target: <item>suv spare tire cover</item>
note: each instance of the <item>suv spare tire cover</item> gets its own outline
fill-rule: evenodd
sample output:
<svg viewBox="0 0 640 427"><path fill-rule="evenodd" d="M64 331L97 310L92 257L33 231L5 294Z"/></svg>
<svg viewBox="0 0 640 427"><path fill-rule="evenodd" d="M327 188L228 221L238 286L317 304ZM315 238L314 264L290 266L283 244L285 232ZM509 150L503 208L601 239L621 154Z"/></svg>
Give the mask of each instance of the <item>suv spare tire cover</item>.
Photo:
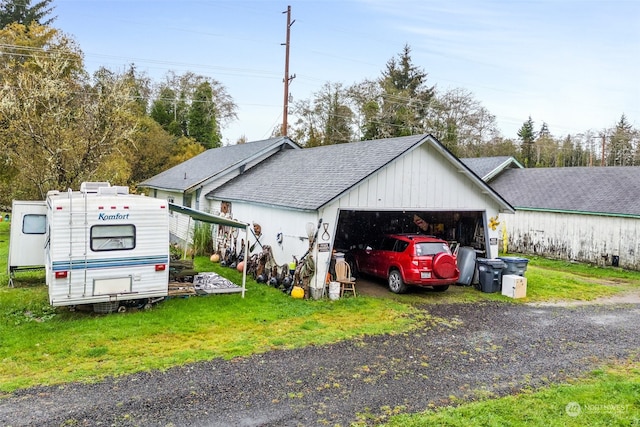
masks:
<svg viewBox="0 0 640 427"><path fill-rule="evenodd" d="M450 279L455 277L458 275L458 271L455 258L452 255L445 252L442 252L434 256L432 264L433 265L432 269L436 276L441 279Z"/></svg>

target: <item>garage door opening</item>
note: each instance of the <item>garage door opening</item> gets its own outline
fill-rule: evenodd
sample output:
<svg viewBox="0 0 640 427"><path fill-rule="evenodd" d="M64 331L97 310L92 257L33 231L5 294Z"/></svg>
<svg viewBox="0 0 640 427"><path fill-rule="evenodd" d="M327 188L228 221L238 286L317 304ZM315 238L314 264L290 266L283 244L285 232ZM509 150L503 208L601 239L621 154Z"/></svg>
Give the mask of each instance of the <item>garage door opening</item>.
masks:
<svg viewBox="0 0 640 427"><path fill-rule="evenodd" d="M419 233L438 237L449 242L452 249L459 246L473 247L479 255L486 254L485 235L483 224L483 212L479 211L377 211L341 210L339 215L334 245L336 251L346 253L354 249L362 249L373 245L382 239L385 234L412 233Z"/></svg>

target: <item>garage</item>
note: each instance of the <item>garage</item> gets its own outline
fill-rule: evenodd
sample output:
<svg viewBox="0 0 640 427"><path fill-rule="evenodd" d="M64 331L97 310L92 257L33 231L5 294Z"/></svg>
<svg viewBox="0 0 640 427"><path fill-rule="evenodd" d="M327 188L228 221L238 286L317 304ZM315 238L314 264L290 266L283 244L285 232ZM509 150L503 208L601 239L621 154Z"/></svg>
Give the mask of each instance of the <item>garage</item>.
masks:
<svg viewBox="0 0 640 427"><path fill-rule="evenodd" d="M262 232L261 244L270 246L279 265L308 252L316 268L308 288L318 290L325 288L327 274L331 269L336 253L344 253L365 247L388 232L420 233L440 237L454 247L471 247L487 258L495 258L498 254L500 213L514 213L511 206L432 136L428 135L411 136L293 150L281 151L207 193L206 197L213 211L219 210L223 203L230 208L229 214L237 220L251 224L259 224ZM317 237L313 238L313 229L317 227Z"/></svg>

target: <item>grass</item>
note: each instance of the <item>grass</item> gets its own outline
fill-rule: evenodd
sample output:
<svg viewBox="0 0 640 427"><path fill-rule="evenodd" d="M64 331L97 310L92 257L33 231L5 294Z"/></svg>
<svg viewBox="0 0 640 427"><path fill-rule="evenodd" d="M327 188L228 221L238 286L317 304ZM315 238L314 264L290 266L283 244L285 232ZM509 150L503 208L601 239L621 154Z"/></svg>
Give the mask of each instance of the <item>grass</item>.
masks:
<svg viewBox="0 0 640 427"><path fill-rule="evenodd" d="M528 283L527 296L527 301L536 302L566 300L591 301L598 298L606 298L624 292L640 289L640 276L639 272L626 271L619 268L591 266L587 264L548 260L536 256L530 259L526 273Z"/></svg>
<svg viewBox="0 0 640 427"><path fill-rule="evenodd" d="M450 406L434 410L429 410L421 414L390 416L385 426L390 427L400 426L405 427L438 425L451 427L498 426L543 426L572 427L595 426L640 426L640 363L632 361L624 361L593 372L570 383L556 385L535 391L493 399L487 399L471 403L458 402L458 406Z"/></svg>
<svg viewBox="0 0 640 427"><path fill-rule="evenodd" d="M40 384L57 384L72 381L95 381L110 375L121 375L142 370L163 369L192 362L217 358L229 358L280 349L294 348L316 344L323 344L370 334L393 333L408 330L427 320L416 309L390 300L370 298L344 299L335 302L295 300L275 289L249 281L245 299L236 294L214 295L205 297L173 298L163 302L151 310L105 315L48 308L46 288L42 286L0 290L1 311L0 317L0 391L8 391Z"/></svg>
<svg viewBox="0 0 640 427"><path fill-rule="evenodd" d="M418 303L471 303L488 300L515 303L566 300L590 300L640 288L640 273L531 257L527 270L528 290L526 299L512 300L498 293L482 293L471 287L454 286L444 293L416 292L404 295L387 294L384 298L362 297L331 301L295 300L279 291L248 279L246 296L243 300L238 294L214 295L205 297L168 299L148 311L131 311L121 314L97 314L50 307L43 273L20 273L15 288L7 288L6 264L10 224L0 221L0 392L9 393L17 389L38 385L61 384L72 381L93 382L108 376L117 376L140 371L168 368L198 361L243 356L278 349L289 349L353 339L372 334L400 333L446 319L431 318L426 311L415 308ZM640 418L635 412L640 405L640 369L637 362L608 367L570 384L559 385L543 390L495 399L478 392L479 402L452 401L456 406L417 415L394 415L402 412L402 408L389 408L388 425L640 425ZM210 262L207 257L196 257L195 264L197 271L215 271L240 284L240 273ZM568 417L565 407L569 402L579 402L583 412L578 417Z"/></svg>

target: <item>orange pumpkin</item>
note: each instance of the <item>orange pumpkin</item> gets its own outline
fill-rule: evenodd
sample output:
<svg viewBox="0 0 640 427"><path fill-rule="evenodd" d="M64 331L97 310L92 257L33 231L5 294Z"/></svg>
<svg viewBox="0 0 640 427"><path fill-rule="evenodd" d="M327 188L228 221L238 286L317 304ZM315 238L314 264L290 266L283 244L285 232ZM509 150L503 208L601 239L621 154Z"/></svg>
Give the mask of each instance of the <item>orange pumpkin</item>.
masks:
<svg viewBox="0 0 640 427"><path fill-rule="evenodd" d="M210 260L212 262L216 263L220 261L220 255L216 253L215 253L211 255Z"/></svg>
<svg viewBox="0 0 640 427"><path fill-rule="evenodd" d="M243 272L244 268L244 261L242 261L238 263L236 267L239 272Z"/></svg>

